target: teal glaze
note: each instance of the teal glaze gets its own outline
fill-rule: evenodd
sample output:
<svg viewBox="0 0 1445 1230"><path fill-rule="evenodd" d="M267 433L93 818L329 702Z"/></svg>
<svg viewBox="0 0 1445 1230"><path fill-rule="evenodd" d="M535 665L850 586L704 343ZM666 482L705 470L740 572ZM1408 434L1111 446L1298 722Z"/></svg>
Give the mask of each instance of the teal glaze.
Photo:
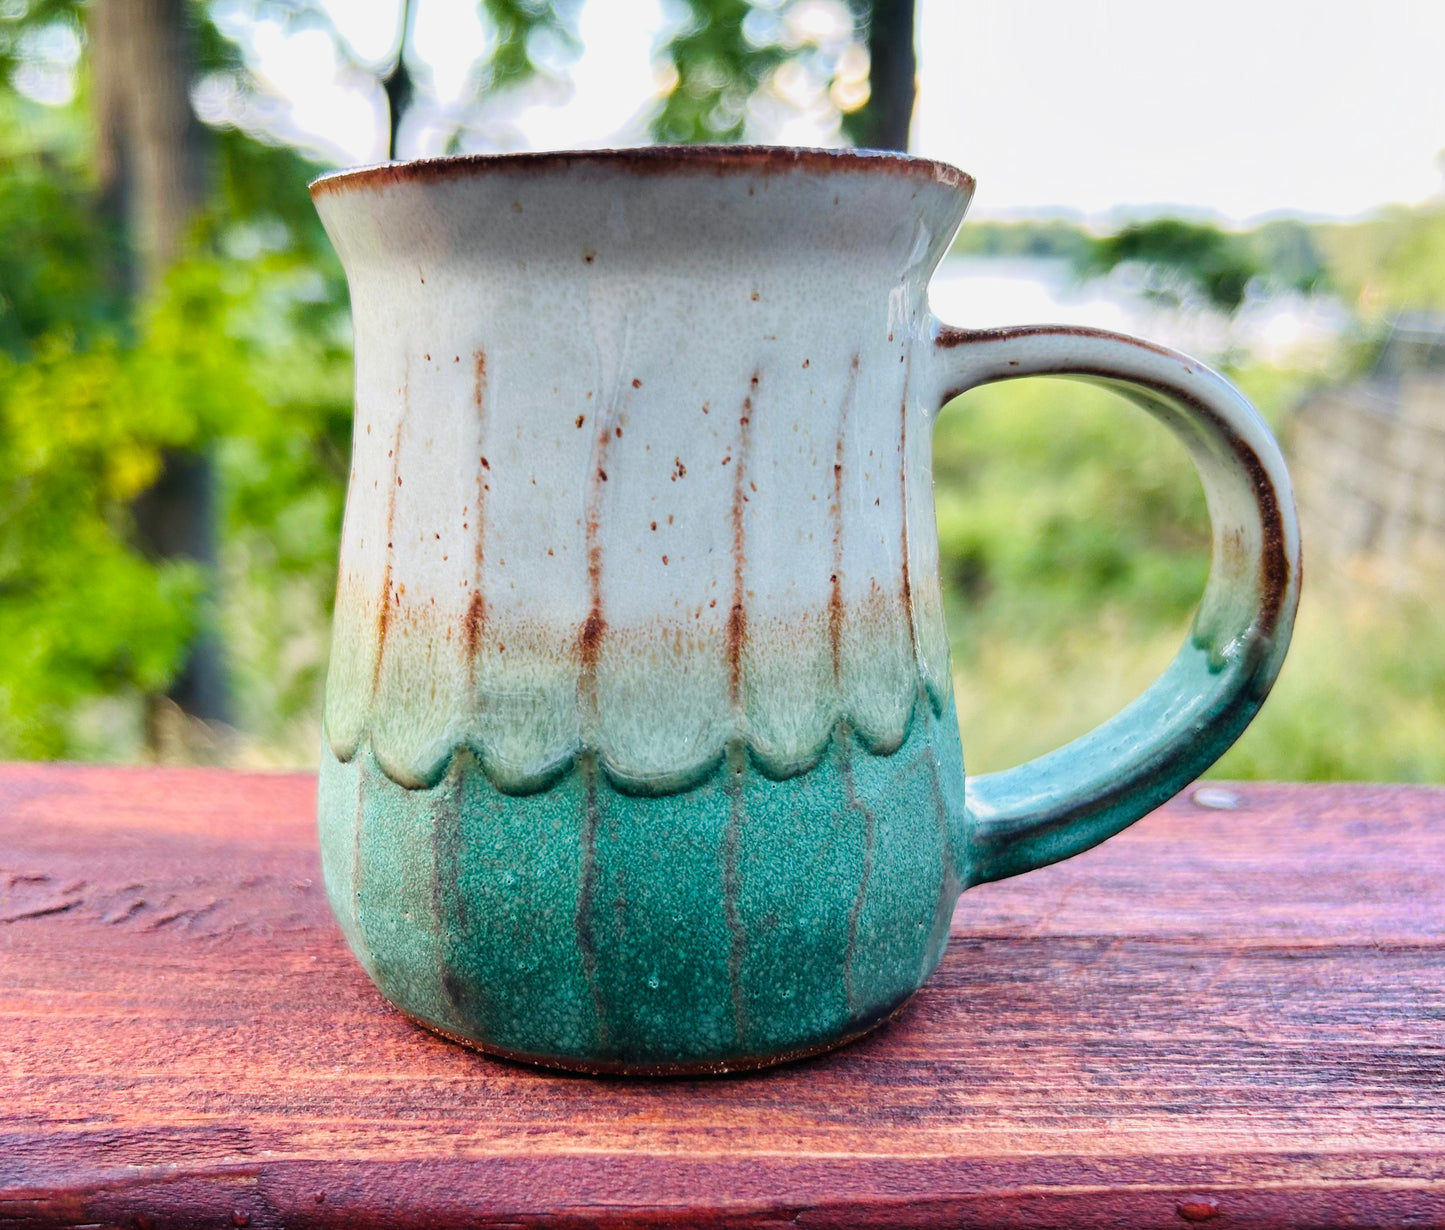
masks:
<svg viewBox="0 0 1445 1230"><path fill-rule="evenodd" d="M1153 687L1107 723L1056 751L1008 771L968 779L971 884L1011 877L1069 857L1102 842L1170 798L1223 755L1261 708L1273 677L1260 642L1247 642L1222 649L1197 637L1185 645Z"/></svg>
<svg viewBox="0 0 1445 1230"><path fill-rule="evenodd" d="M323 745L320 806L323 863L331 903L351 947L387 998L427 1025L500 1053L589 1070L712 1070L752 1066L833 1044L881 1022L916 990L941 958L954 903L967 874L961 754L952 704L940 714L921 697L902 748L891 755L873 755L843 726L813 769L783 780L767 777L744 751L732 754L701 786L660 797L621 793L585 755L549 790L521 795L500 792L464 748L436 787L408 790L385 776L368 749L342 763Z"/></svg>

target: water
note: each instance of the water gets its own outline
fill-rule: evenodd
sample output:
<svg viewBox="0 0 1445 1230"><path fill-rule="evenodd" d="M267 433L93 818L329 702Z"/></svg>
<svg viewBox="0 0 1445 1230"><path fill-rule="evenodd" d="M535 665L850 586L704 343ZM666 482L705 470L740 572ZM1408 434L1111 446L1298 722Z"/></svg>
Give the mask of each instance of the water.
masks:
<svg viewBox="0 0 1445 1230"><path fill-rule="evenodd" d="M1348 311L1335 299L1290 293L1246 302L1232 321L1214 312L1182 311L1149 300L1120 275L1080 283L1066 261L1056 259L957 257L945 259L929 287L933 313L947 323L969 328L1038 323L1083 325L1135 334L1211 360L1229 350L1273 364L1318 366L1343 342L1352 325Z"/></svg>

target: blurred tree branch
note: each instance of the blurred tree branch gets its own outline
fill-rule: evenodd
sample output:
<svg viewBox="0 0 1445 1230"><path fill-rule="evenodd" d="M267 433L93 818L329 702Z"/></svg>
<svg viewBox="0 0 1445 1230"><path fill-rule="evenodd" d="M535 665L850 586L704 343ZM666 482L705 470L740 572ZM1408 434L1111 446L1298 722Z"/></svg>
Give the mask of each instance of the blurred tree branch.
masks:
<svg viewBox="0 0 1445 1230"><path fill-rule="evenodd" d="M415 0L402 0L397 52L391 69L381 80L388 107L388 125L387 158L394 160L398 158L398 139L402 120L414 97L415 89L407 58L408 47L411 41L415 9Z"/></svg>

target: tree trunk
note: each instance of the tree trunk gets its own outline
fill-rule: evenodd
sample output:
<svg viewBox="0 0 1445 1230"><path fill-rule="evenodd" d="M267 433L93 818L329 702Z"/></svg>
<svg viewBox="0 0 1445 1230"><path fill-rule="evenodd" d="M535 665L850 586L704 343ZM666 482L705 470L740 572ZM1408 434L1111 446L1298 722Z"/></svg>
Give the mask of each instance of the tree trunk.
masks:
<svg viewBox="0 0 1445 1230"><path fill-rule="evenodd" d="M868 26L869 74L870 96L853 134L862 147L906 152L916 92L916 61L914 41L915 0L874 0Z"/></svg>
<svg viewBox="0 0 1445 1230"><path fill-rule="evenodd" d="M92 93L101 204L129 240L129 251L119 267L126 288L142 302L160 292L167 271L187 250L205 200L204 139L188 98L193 69L185 0L92 0L89 10ZM194 559L214 574L213 473L207 457L195 452L168 455L160 480L133 507L140 547L155 559ZM228 696L219 643L213 632L203 632L190 647L188 658L171 687L170 699L192 716L210 720L226 720ZM150 698L148 723L155 751L154 720L161 698Z"/></svg>
<svg viewBox="0 0 1445 1230"><path fill-rule="evenodd" d="M124 5L110 0L97 0L88 11L88 28L91 74L91 108L96 140L95 157L101 213L120 231L126 223L133 170L130 163L126 130L127 105L125 83L127 78L126 17ZM137 278L130 244L117 244L107 270L118 293L135 295Z"/></svg>
<svg viewBox="0 0 1445 1230"><path fill-rule="evenodd" d="M136 289L142 297L155 292L169 268L184 251L205 199L204 150L202 131L188 100L192 69L184 0L94 0L90 8L90 39L94 78L93 100L102 201L125 226L136 258Z"/></svg>

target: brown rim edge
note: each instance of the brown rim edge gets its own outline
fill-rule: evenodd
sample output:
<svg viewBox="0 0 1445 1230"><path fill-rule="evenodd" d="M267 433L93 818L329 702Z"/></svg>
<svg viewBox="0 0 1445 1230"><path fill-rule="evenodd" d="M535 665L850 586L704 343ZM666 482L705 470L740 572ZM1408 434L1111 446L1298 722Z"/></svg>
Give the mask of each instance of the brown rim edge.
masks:
<svg viewBox="0 0 1445 1230"><path fill-rule="evenodd" d="M427 1031L490 1057L540 1068L590 1076L643 1077L673 1078L722 1075L755 1071L811 1058L845 1047L890 1023L908 1007L918 992L913 992L874 1022L841 1038L820 1045L782 1052L774 1055L688 1064L631 1064L619 1061L587 1061L536 1055L515 1051L466 1038L400 1009L402 1015Z"/></svg>
<svg viewBox="0 0 1445 1230"><path fill-rule="evenodd" d="M768 174L793 171L829 172L854 171L891 174L972 192L974 178L950 164L889 151L849 149L834 150L777 146L737 145L660 145L631 148L569 151L544 151L498 154L470 154L370 165L327 173L308 184L313 198L352 189L376 189L398 184L423 184L449 181L491 172L519 171L536 172L583 166L612 167L639 175L656 175L679 171L711 172L718 175L745 172Z"/></svg>

